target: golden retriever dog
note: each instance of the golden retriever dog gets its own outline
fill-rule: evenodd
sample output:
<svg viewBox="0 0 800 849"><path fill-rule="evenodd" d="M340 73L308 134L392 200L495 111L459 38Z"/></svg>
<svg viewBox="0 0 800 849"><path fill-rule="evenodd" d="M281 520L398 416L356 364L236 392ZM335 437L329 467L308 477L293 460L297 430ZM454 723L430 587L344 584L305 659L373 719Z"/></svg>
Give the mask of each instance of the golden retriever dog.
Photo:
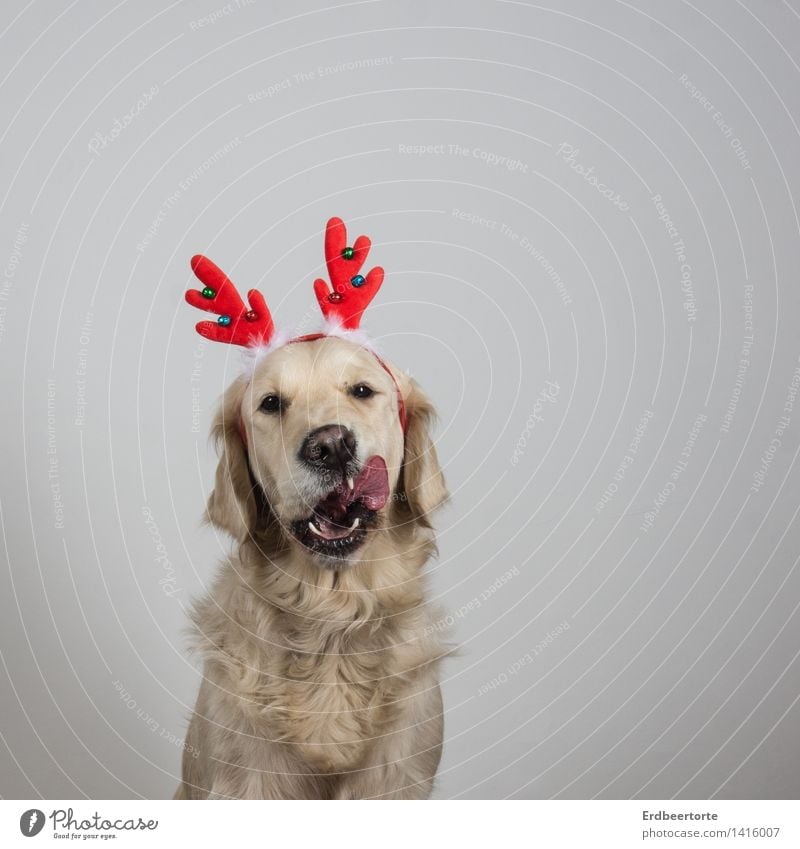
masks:
<svg viewBox="0 0 800 849"><path fill-rule="evenodd" d="M204 678L187 734L182 779L176 798L340 799L429 797L440 758L444 722L437 672L444 650L437 612L426 605L423 567L436 548L429 517L446 500L447 492L429 429L434 410L415 381L354 341L333 335L275 348L256 363L251 376L236 381L225 394L212 430L221 455L207 510L209 522L235 539L236 552L222 567L210 593L194 610L197 642L204 661ZM405 405L405 434L399 414L401 402Z"/></svg>

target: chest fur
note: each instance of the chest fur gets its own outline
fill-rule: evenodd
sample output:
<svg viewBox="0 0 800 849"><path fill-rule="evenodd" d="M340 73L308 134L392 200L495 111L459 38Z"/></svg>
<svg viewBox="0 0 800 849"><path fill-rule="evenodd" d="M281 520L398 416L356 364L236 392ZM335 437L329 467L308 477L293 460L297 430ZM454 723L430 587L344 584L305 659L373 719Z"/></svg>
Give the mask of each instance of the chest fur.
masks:
<svg viewBox="0 0 800 849"><path fill-rule="evenodd" d="M333 772L355 766L362 758L369 744L391 720L396 709L392 704L402 683L394 654L391 649L356 651L342 651L330 650L320 655L287 653L283 659L283 674L276 686L280 692L277 696L283 704L279 722L281 737L297 748L306 762L322 771Z"/></svg>
<svg viewBox="0 0 800 849"><path fill-rule="evenodd" d="M422 668L441 656L438 640L419 607L394 612L389 616L358 616L348 610L321 613L300 615L271 608L265 617L263 603L256 605L251 594L244 594L237 604L226 606L236 612L236 628L229 617L219 623L219 634L206 632L206 656L227 697L254 735L288 745L310 768L322 772L339 772L359 766L376 740L397 723Z"/></svg>

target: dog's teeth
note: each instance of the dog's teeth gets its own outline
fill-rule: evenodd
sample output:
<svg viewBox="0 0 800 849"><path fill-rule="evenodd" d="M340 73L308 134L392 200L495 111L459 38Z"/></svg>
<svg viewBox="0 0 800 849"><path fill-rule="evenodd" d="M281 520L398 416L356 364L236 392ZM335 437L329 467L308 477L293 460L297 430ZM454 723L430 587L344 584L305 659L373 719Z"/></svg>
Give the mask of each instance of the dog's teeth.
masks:
<svg viewBox="0 0 800 849"><path fill-rule="evenodd" d="M354 482L352 478L348 477L347 480L347 484L348 488L352 491L354 488Z"/></svg>
<svg viewBox="0 0 800 849"><path fill-rule="evenodd" d="M351 532L357 528L360 522L360 518L358 517L357 517L352 524L349 529Z"/></svg>
<svg viewBox="0 0 800 849"><path fill-rule="evenodd" d="M315 534L319 536L323 536L320 530L316 527L312 521L309 521L308 524L309 529Z"/></svg>

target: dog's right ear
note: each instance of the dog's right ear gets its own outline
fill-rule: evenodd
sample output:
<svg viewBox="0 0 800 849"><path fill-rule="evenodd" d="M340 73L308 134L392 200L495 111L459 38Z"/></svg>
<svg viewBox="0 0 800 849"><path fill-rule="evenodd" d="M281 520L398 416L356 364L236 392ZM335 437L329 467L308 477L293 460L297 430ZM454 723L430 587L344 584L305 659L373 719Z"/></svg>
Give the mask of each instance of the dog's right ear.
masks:
<svg viewBox="0 0 800 849"><path fill-rule="evenodd" d="M255 529L258 513L255 484L250 473L245 446L240 433L241 406L247 386L243 381L237 380L225 393L221 404L213 423L211 434L215 442L220 457L216 472L215 487L208 500L207 515L211 523L228 533L239 542L243 542Z"/></svg>
<svg viewBox="0 0 800 849"><path fill-rule="evenodd" d="M435 418L435 412L433 406L417 382L405 374L401 374L400 383L405 402L406 422L403 465L401 472L401 490L405 499L405 505L413 520L426 527L430 527L429 517L446 502L449 496L431 433L431 427Z"/></svg>

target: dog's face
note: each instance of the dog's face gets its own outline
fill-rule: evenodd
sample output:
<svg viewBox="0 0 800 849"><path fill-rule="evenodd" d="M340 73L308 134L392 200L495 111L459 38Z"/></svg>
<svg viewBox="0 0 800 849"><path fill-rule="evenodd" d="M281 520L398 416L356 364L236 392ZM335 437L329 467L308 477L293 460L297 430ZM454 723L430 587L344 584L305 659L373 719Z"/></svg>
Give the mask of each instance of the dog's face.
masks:
<svg viewBox="0 0 800 849"><path fill-rule="evenodd" d="M214 429L225 445L209 507L210 519L240 539L256 533L259 522L276 520L283 537L324 565L338 568L356 561L370 535L386 530L392 523L421 521L447 497L428 427L432 409L414 382L393 370L406 402L407 429L404 435L400 421L397 383L372 353L349 341L332 336L318 340L286 345L269 354L257 366L250 382L235 384L227 394ZM259 507L259 498L267 504L269 517Z"/></svg>
<svg viewBox="0 0 800 849"><path fill-rule="evenodd" d="M344 559L362 545L396 485L402 461L403 437L398 414L397 389L391 377L370 352L335 337L317 341L287 345L267 357L257 370L243 401L243 417L247 430L251 469L281 524L300 543L315 554Z"/></svg>

